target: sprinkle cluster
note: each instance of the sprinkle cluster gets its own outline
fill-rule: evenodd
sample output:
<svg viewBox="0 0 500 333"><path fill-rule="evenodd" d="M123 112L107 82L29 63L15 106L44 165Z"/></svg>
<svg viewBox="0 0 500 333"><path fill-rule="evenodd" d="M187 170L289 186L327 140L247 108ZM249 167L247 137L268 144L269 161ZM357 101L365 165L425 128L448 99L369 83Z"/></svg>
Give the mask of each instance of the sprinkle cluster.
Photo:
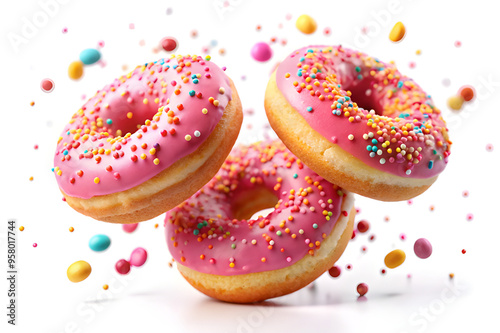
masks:
<svg viewBox="0 0 500 333"><path fill-rule="evenodd" d="M57 177L60 186L66 194L81 197L112 193L124 189L119 186L132 187L150 178L164 169L181 157L196 149L210 133L219 120L231 96L227 78L220 69L199 56L173 56L173 57L142 65L99 91L79 110L75 113L59 139L55 159L55 166L53 170ZM93 184L102 185L104 180L108 185L100 190L68 186L68 184L86 186ZM127 184L118 185L117 180L123 182L124 175L128 177Z"/></svg>
<svg viewBox="0 0 500 333"><path fill-rule="evenodd" d="M184 203L167 213L165 223L168 243L171 253L178 262L201 272L222 275L232 275L271 270L289 266L307 255L314 255L331 231L340 215L347 216L348 212L341 210L343 199L346 194L344 190L324 180L306 166L290 152L279 141L259 143L235 149L227 159L218 173L209 183ZM244 211L261 209L265 207L275 207L268 216L260 216L256 219L241 219L241 215Z"/></svg>
<svg viewBox="0 0 500 333"><path fill-rule="evenodd" d="M327 138L351 152L357 157L377 168L400 175L409 175L416 170L417 165L425 164L424 168L432 170L437 161L447 160L451 143L448 138L448 132L440 110L434 106L430 97L416 84L410 79L400 74L394 64L386 64L364 54L339 47L324 47L301 49L290 56L287 63L278 67L277 78L278 86L283 91L280 82L284 82L285 94L292 104L312 126ZM427 178L429 172L422 171L414 177ZM321 122L312 118L324 115ZM363 104L371 107L368 109L362 108ZM328 118L326 109L331 114Z"/></svg>

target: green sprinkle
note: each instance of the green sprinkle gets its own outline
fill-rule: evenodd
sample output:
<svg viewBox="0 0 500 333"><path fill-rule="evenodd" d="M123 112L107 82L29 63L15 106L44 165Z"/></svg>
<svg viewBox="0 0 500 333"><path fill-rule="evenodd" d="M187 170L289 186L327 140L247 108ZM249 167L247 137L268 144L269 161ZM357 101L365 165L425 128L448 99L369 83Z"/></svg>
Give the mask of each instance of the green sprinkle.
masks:
<svg viewBox="0 0 500 333"><path fill-rule="evenodd" d="M313 226L314 229L317 229L318 228L318 224L314 223Z"/></svg>
<svg viewBox="0 0 500 333"><path fill-rule="evenodd" d="M234 249L236 248L236 244L232 243L234 244L231 244L231 248Z"/></svg>
<svg viewBox="0 0 500 333"><path fill-rule="evenodd" d="M279 230L275 233L279 236L283 235L281 234L283 233Z"/></svg>

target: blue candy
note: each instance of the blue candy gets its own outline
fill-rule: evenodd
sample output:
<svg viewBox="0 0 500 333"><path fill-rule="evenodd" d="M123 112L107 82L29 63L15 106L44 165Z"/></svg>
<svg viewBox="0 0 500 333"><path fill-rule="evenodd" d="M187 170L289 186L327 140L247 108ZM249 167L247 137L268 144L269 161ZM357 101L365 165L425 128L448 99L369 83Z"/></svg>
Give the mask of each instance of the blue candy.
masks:
<svg viewBox="0 0 500 333"><path fill-rule="evenodd" d="M80 57L79 57L81 62L86 65L90 65L95 63L100 60L101 56L101 54L98 50L94 49L85 49L80 53Z"/></svg>
<svg viewBox="0 0 500 333"><path fill-rule="evenodd" d="M98 252L104 251L105 250L110 246L111 242L110 238L107 236L102 234L98 234L94 236L89 240L89 246L91 250Z"/></svg>

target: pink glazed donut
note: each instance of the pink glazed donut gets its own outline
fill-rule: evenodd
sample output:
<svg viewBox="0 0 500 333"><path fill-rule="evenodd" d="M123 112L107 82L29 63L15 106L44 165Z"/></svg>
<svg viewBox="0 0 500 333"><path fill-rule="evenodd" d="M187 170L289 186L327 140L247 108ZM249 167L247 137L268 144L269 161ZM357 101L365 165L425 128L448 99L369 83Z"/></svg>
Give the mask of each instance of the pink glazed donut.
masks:
<svg viewBox="0 0 500 333"><path fill-rule="evenodd" d="M353 192L376 199L387 201L405 200L420 194L432 185L447 164L451 143L446 126L439 109L435 107L430 97L412 80L402 75L393 64L386 64L365 54L336 46L311 46L294 51L278 67L268 83L265 100L266 112L271 125L287 147L317 173L326 179Z"/></svg>
<svg viewBox="0 0 500 333"><path fill-rule="evenodd" d="M53 169L59 186L68 204L79 212L99 220L118 223L132 223L150 219L174 207L190 196L210 180L217 171L229 153L238 135L242 120L241 104L236 90L232 82L217 65L198 56L176 56L139 66L132 72L100 90L75 113L58 140Z"/></svg>
<svg viewBox="0 0 500 333"><path fill-rule="evenodd" d="M304 287L334 265L344 250L352 234L355 211L353 195L328 182L307 167L288 150L281 141L258 143L233 150L215 177L191 198L167 213L165 221L167 243L181 273L192 286L207 295L223 301L241 303L255 302L287 294ZM269 207L275 207L269 215L248 220L253 213Z"/></svg>

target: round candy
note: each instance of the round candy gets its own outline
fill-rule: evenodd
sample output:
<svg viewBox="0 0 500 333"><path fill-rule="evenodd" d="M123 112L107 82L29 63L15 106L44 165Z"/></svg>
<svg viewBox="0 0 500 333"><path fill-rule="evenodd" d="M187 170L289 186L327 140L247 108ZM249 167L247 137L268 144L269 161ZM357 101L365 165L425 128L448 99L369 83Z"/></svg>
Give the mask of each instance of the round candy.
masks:
<svg viewBox="0 0 500 333"><path fill-rule="evenodd" d="M89 240L89 246L91 250L98 252L100 252L105 250L110 246L111 242L110 238L106 235L100 234L98 234L94 236Z"/></svg>
<svg viewBox="0 0 500 333"><path fill-rule="evenodd" d="M70 265L67 271L67 276L70 281L75 283L80 282L86 279L90 274L92 270L90 264L85 261L81 260L82 261L77 261Z"/></svg>
<svg viewBox="0 0 500 333"><path fill-rule="evenodd" d="M393 269L399 266L405 261L406 257L405 252L399 249L396 249L387 254L384 260L385 265L389 268Z"/></svg>
<svg viewBox="0 0 500 333"><path fill-rule="evenodd" d="M357 292L358 292L360 296L364 296L368 291L368 287L367 284L363 283L359 283L361 284L358 284L357 288Z"/></svg>
<svg viewBox="0 0 500 333"><path fill-rule="evenodd" d="M53 90L55 86L53 81L50 79L46 78L41 81L40 87L44 92L49 93Z"/></svg>
<svg viewBox="0 0 500 333"><path fill-rule="evenodd" d="M317 24L313 18L308 15L305 15L305 14L298 17L296 22L296 26L298 30L305 34L311 34L315 32L317 27Z"/></svg>
<svg viewBox="0 0 500 333"><path fill-rule="evenodd" d="M258 42L252 47L251 52L251 56L256 60L260 62L264 62L269 60L272 56L272 50L268 43L262 42Z"/></svg>
<svg viewBox="0 0 500 333"><path fill-rule="evenodd" d="M389 35L389 39L394 42L398 42L400 41L405 37L406 31L405 27L402 22L397 22L392 29Z"/></svg>
<svg viewBox="0 0 500 333"><path fill-rule="evenodd" d="M80 61L75 61L71 63L68 68L68 74L71 79L76 80L80 79L82 77L83 73L83 63Z"/></svg>
<svg viewBox="0 0 500 333"><path fill-rule="evenodd" d="M140 247L135 249L132 253L129 261L131 266L139 267L143 265L146 262L147 258L147 251L143 248Z"/></svg>
<svg viewBox="0 0 500 333"><path fill-rule="evenodd" d="M120 259L115 265L115 268L118 273L124 275L129 273L130 269L130 263L124 259Z"/></svg>
<svg viewBox="0 0 500 333"><path fill-rule="evenodd" d="M466 102L471 101L474 97L475 96L474 89L470 86L464 86L459 90L459 94Z"/></svg>
<svg viewBox="0 0 500 333"><path fill-rule="evenodd" d="M450 109L457 111L461 109L464 101L464 99L462 96L458 95L454 95L454 96L449 97L447 102Z"/></svg>
<svg viewBox="0 0 500 333"><path fill-rule="evenodd" d="M369 225L368 221L364 220L362 220L358 222L357 226L357 230L361 233L363 233L369 230Z"/></svg>
<svg viewBox="0 0 500 333"><path fill-rule="evenodd" d="M432 253L432 246L430 242L426 239L424 238L420 238L415 242L414 247L414 251L417 257L424 259L428 258Z"/></svg>
<svg viewBox="0 0 500 333"><path fill-rule="evenodd" d="M161 45L164 50L168 52L171 52L177 49L178 45L178 44L177 40L171 37L166 37L161 40Z"/></svg>
<svg viewBox="0 0 500 333"><path fill-rule="evenodd" d="M334 267L330 268L328 272L329 272L330 276L334 277L335 278L339 276L340 276L341 272L341 268L337 266L332 266Z"/></svg>
<svg viewBox="0 0 500 333"><path fill-rule="evenodd" d="M95 63L100 60L101 56L101 53L96 49L89 48L91 49L86 49L81 52L79 57L81 62L86 65L90 65Z"/></svg>
<svg viewBox="0 0 500 333"><path fill-rule="evenodd" d="M125 232L130 233L134 232L137 228L138 227L138 223L132 223L130 224L122 224L122 227Z"/></svg>

